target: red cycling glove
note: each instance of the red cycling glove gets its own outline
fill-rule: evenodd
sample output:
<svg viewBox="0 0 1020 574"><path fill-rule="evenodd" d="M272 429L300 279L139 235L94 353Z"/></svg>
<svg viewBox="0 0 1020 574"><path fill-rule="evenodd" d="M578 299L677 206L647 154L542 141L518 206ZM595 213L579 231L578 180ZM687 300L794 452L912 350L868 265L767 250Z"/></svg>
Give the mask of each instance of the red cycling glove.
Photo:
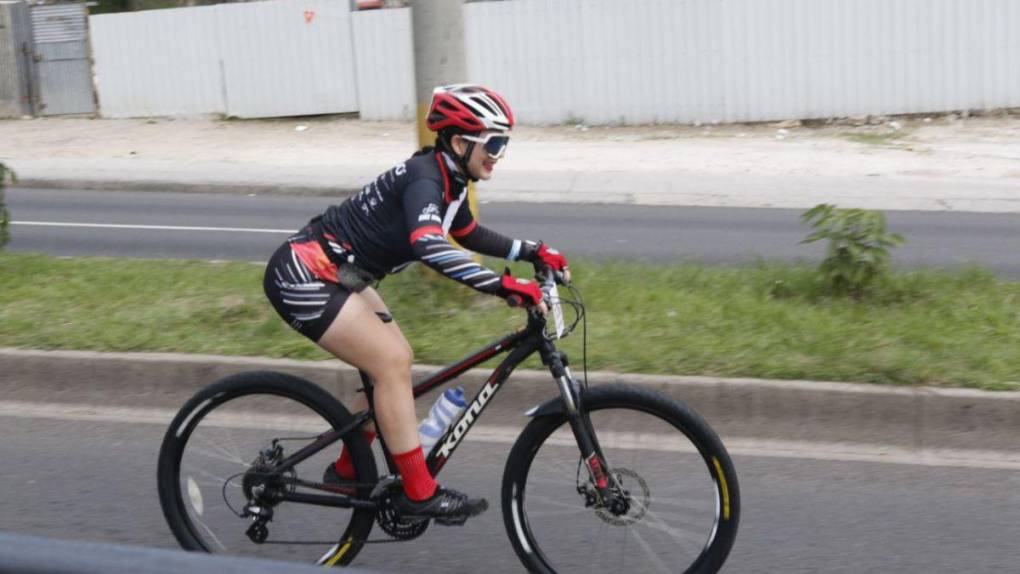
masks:
<svg viewBox="0 0 1020 574"><path fill-rule="evenodd" d="M507 301L512 306L524 303L530 306L541 304L543 295L538 284L530 281L514 278L508 271L501 277L501 286L503 290L503 294Z"/></svg>
<svg viewBox="0 0 1020 574"><path fill-rule="evenodd" d="M535 255L536 259L540 261L545 265L551 268L555 271L564 271L568 269L568 263L565 257L556 250L549 247L543 243L539 247Z"/></svg>

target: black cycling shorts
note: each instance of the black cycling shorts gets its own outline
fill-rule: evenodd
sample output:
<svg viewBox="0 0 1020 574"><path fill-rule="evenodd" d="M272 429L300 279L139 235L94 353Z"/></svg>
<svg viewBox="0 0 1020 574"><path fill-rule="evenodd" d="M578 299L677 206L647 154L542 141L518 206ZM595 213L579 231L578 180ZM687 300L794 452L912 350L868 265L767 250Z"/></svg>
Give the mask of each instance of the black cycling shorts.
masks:
<svg viewBox="0 0 1020 574"><path fill-rule="evenodd" d="M313 341L318 342L336 317L352 292L336 283L320 279L313 274L292 249L290 240L283 244L274 254L267 265L263 281L264 292L280 316L292 327Z"/></svg>

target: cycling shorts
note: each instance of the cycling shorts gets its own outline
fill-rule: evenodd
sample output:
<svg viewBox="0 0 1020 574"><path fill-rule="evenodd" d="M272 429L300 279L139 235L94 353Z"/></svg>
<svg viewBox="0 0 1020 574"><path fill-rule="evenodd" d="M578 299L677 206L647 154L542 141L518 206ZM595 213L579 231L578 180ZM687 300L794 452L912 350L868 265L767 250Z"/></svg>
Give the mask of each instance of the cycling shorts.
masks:
<svg viewBox="0 0 1020 574"><path fill-rule="evenodd" d="M309 267L298 252L302 250L320 249L318 243L308 239L307 229L292 237L277 249L267 265L263 283L264 292L280 316L293 328L313 341L318 341L336 318L351 292L337 283L319 277Z"/></svg>

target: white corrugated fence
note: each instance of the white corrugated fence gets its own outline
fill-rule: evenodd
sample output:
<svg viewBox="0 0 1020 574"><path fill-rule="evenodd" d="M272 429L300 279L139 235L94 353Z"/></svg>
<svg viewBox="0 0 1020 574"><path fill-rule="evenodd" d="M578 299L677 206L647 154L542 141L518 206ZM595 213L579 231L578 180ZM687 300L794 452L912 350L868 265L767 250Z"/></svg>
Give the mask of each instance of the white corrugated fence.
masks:
<svg viewBox="0 0 1020 574"><path fill-rule="evenodd" d="M471 3L464 6L469 79L505 92L522 121L543 123L575 120L595 123L754 121L794 118L817 118L1020 106L1020 3L1016 0L627 0L532 0L528 1Z"/></svg>
<svg viewBox="0 0 1020 574"><path fill-rule="evenodd" d="M109 117L204 114L220 114L247 118L350 112L358 110L358 103L349 7L334 0L278 0L272 1L94 16L90 18L97 88L102 114Z"/></svg>
<svg viewBox="0 0 1020 574"><path fill-rule="evenodd" d="M1020 107L1020 0L520 0L464 4L468 79L504 92L523 123L612 123L753 121ZM367 119L411 119L414 113L413 60L409 9L347 14L346 3L333 0L274 1L91 17L97 82L102 113L107 116L218 113L248 117L358 111Z"/></svg>
<svg viewBox="0 0 1020 574"><path fill-rule="evenodd" d="M414 83L415 79L412 36L411 8L359 11L352 13L359 106L360 115L364 119L414 120L416 109Z"/></svg>
<svg viewBox="0 0 1020 574"><path fill-rule="evenodd" d="M127 117L226 113L225 91L215 15L218 7L213 6L91 16L90 21L95 80L101 114L106 117Z"/></svg>

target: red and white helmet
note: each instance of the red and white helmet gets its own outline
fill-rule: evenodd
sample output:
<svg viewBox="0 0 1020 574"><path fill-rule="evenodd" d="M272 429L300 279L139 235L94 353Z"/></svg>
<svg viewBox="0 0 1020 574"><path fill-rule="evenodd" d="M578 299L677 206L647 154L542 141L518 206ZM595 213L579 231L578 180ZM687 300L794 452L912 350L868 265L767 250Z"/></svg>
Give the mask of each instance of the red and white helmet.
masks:
<svg viewBox="0 0 1020 574"><path fill-rule="evenodd" d="M449 126L467 132L479 132L489 130L508 132L513 128L514 120L510 107L502 97L495 92L482 86L462 84L435 87L426 123L428 129L437 132Z"/></svg>

